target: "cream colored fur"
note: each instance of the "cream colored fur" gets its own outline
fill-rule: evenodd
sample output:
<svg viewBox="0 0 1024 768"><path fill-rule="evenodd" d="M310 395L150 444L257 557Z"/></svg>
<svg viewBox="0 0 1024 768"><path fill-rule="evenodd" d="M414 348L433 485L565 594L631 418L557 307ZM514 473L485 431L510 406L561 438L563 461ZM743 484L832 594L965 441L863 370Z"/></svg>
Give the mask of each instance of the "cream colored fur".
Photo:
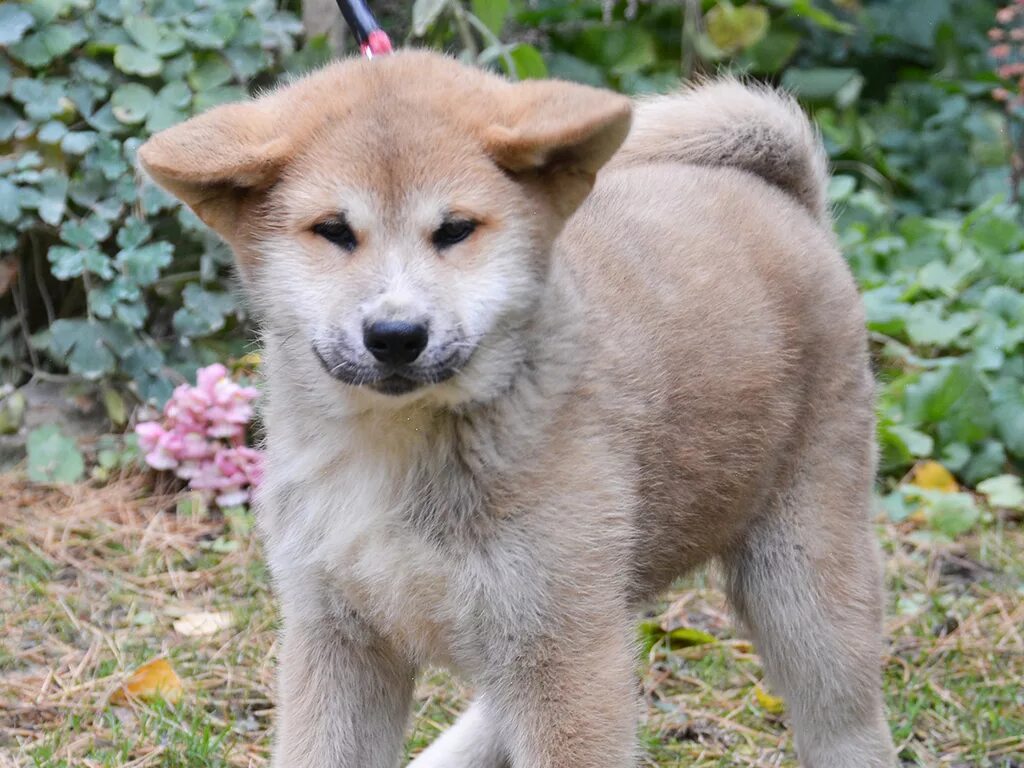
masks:
<svg viewBox="0 0 1024 768"><path fill-rule="evenodd" d="M258 519L284 617L274 768L393 768L397 765L416 671L427 664L445 664L473 682L479 697L456 725L412 764L418 768L628 768L637 762L634 619L637 609L689 568L717 559L727 573L730 599L757 646L774 689L784 696L804 768L892 768L895 759L880 696L881 591L869 506L874 472L873 391L858 295L829 228L822 149L809 122L786 96L724 80L639 104L630 129L630 102L611 93L555 82L514 85L433 54L405 53L373 61L338 63L253 103L221 108L158 135L140 149L141 164L231 243L264 333L268 477L260 491ZM360 345L360 328L377 317L428 322L431 340L410 375L451 375L397 396L378 392L379 368ZM451 212L480 222L466 241L440 251L430 237ZM359 242L350 253L312 232L316 222L344 214Z"/></svg>

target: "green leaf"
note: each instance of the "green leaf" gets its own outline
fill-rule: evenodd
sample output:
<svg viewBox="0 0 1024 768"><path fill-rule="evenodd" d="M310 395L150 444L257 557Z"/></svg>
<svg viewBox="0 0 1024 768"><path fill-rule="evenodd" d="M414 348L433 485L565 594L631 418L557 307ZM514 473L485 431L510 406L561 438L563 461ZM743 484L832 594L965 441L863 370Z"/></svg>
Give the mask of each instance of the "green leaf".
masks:
<svg viewBox="0 0 1024 768"><path fill-rule="evenodd" d="M156 242L137 248L121 250L117 255L115 261L129 279L139 286L148 286L157 280L162 269L171 263L173 252L173 246L167 242Z"/></svg>
<svg viewBox="0 0 1024 768"><path fill-rule="evenodd" d="M550 76L597 87L603 87L608 85L602 69L575 56L559 52L554 52L547 59Z"/></svg>
<svg viewBox="0 0 1024 768"><path fill-rule="evenodd" d="M192 338L208 335L219 330L224 326L226 316L234 311L236 304L234 296L230 293L208 291L195 284L189 284L183 291L183 306L174 314L173 321L175 329L184 336Z"/></svg>
<svg viewBox="0 0 1024 768"><path fill-rule="evenodd" d="M157 101L153 105L146 120L146 130L151 133L155 133L175 125L185 120L188 115L182 110L167 105L167 104Z"/></svg>
<svg viewBox="0 0 1024 768"><path fill-rule="evenodd" d="M6 142L13 136L18 127L21 122L21 117L18 112L6 103L0 103L0 142Z"/></svg>
<svg viewBox="0 0 1024 768"><path fill-rule="evenodd" d="M448 4L448 0L414 0L412 12L412 30L414 35L422 38L444 10Z"/></svg>
<svg viewBox="0 0 1024 768"><path fill-rule="evenodd" d="M192 94L188 87L183 82L171 82L161 88L156 97L159 102L166 104L172 107L183 109L189 106L192 99Z"/></svg>
<svg viewBox="0 0 1024 768"><path fill-rule="evenodd" d="M980 512L974 499L970 494L962 493L937 493L928 495L928 502L924 512L930 527L950 538L955 538L959 535L968 531L977 523L980 517Z"/></svg>
<svg viewBox="0 0 1024 768"><path fill-rule="evenodd" d="M928 301L930 302L920 302L911 306L906 315L906 331L911 340L916 344L930 346L947 347L960 338L964 333L975 325L975 320L970 314L962 312L944 314L943 302Z"/></svg>
<svg viewBox="0 0 1024 768"><path fill-rule="evenodd" d="M94 315L102 319L109 319L114 316L116 308L123 303L132 303L138 301L141 295L139 287L129 280L123 277L117 277L105 285L94 287L88 294L89 306Z"/></svg>
<svg viewBox="0 0 1024 768"><path fill-rule="evenodd" d="M32 15L15 4L3 2L0 6L0 46L8 46L18 42L23 38L26 32L34 26L35 21Z"/></svg>
<svg viewBox="0 0 1024 768"><path fill-rule="evenodd" d="M117 427L123 426L127 421L127 409L124 399L118 391L112 387L103 387L103 401L108 417L113 425Z"/></svg>
<svg viewBox="0 0 1024 768"><path fill-rule="evenodd" d="M97 244L97 240L96 233L90 228L81 223L72 221L68 221L63 224L60 231L61 237L64 242L79 249L91 248Z"/></svg>
<svg viewBox="0 0 1024 768"><path fill-rule="evenodd" d="M67 128L64 123L58 120L51 120L41 126L37 132L37 138L41 143L53 145L58 143L67 132Z"/></svg>
<svg viewBox="0 0 1024 768"><path fill-rule="evenodd" d="M28 466L28 477L32 482L43 483L74 483L81 479L84 474L85 467L83 458L76 445L74 440L63 435L56 425L51 424L37 428L30 433L27 440Z"/></svg>
<svg viewBox="0 0 1024 768"><path fill-rule="evenodd" d="M706 13L706 23L707 35L715 46L725 53L730 55L753 45L763 39L769 29L769 15L766 9L758 5L750 4L737 7L729 3L720 3Z"/></svg>
<svg viewBox="0 0 1024 768"><path fill-rule="evenodd" d="M912 508L908 505L906 497L900 488L881 498L881 505L889 520L896 523L902 522L908 518L912 512Z"/></svg>
<svg viewBox="0 0 1024 768"><path fill-rule="evenodd" d="M43 80L27 78L16 78L12 81L11 92L13 98L24 105L25 112L28 117L40 122L58 115L64 108L64 98L63 82L58 80Z"/></svg>
<svg viewBox="0 0 1024 768"><path fill-rule="evenodd" d="M0 399L0 435L16 434L23 425L25 413L27 409L27 403L25 395L16 389Z"/></svg>
<svg viewBox="0 0 1024 768"><path fill-rule="evenodd" d="M926 457L931 455L934 449L934 440L928 435L910 427L898 425L890 425L885 429L888 433L901 441L910 455L916 457Z"/></svg>
<svg viewBox="0 0 1024 768"><path fill-rule="evenodd" d="M1024 486L1020 477L1005 474L987 479L977 485L977 490L986 496L990 505L1001 508L1024 510Z"/></svg>
<svg viewBox="0 0 1024 768"><path fill-rule="evenodd" d="M18 221L21 212L20 197L20 191L18 187L7 179L0 178L0 222L7 224L12 224Z"/></svg>
<svg viewBox="0 0 1024 768"><path fill-rule="evenodd" d="M53 21L65 11L70 3L69 0L31 0L23 5L34 17L37 25L46 25Z"/></svg>
<svg viewBox="0 0 1024 768"><path fill-rule="evenodd" d="M679 627L668 632L667 637L672 641L672 645L678 647L691 647L699 645L708 644L716 642L716 638L712 635L699 629L686 627Z"/></svg>
<svg viewBox="0 0 1024 768"><path fill-rule="evenodd" d="M123 44L116 47L114 57L114 62L118 69L127 74L139 75L148 77L156 75L161 71L162 63L160 57L151 52L130 44Z"/></svg>
<svg viewBox="0 0 1024 768"><path fill-rule="evenodd" d="M751 68L755 73L772 74L780 71L792 58L799 47L802 38L799 33L788 30L776 30L772 29L762 39L748 48L746 54L751 64Z"/></svg>
<svg viewBox="0 0 1024 768"><path fill-rule="evenodd" d="M74 373L88 379L97 379L111 372L114 367L115 359L108 346L103 330L99 324L86 320L59 319L50 326L51 335L50 344L51 351L61 360L65 362L70 370Z"/></svg>
<svg viewBox="0 0 1024 768"><path fill-rule="evenodd" d="M49 173L44 177L39 187L40 197L37 209L40 218L46 223L55 226L61 222L66 208L66 201L69 178L53 169L48 169Z"/></svg>
<svg viewBox="0 0 1024 768"><path fill-rule="evenodd" d="M785 88L794 92L803 100L813 103L832 103L841 108L849 106L856 102L865 83L864 77L856 69L830 68L810 68L806 69L788 69L783 75L782 84Z"/></svg>
<svg viewBox="0 0 1024 768"><path fill-rule="evenodd" d="M202 112L219 105L229 103L237 102L247 98L247 94L244 88L234 86L221 86L196 94L194 101L194 107L197 112Z"/></svg>
<svg viewBox="0 0 1024 768"><path fill-rule="evenodd" d="M790 10L794 15L806 18L826 30L843 34L851 34L856 30L856 26L840 21L831 14L815 5L815 0L794 0L789 6Z"/></svg>
<svg viewBox="0 0 1024 768"><path fill-rule="evenodd" d="M998 382L991 393L992 415L997 432L1009 451L1019 458L1024 458L1024 380L1007 377Z"/></svg>
<svg viewBox="0 0 1024 768"><path fill-rule="evenodd" d="M157 56L162 57L172 55L180 51L184 45L183 37L174 33L169 29L160 25L150 17L141 15L135 15L125 19L124 28L128 33L142 49Z"/></svg>
<svg viewBox="0 0 1024 768"><path fill-rule="evenodd" d="M126 220L117 233L116 241L119 246L124 249L134 249L144 244L152 236L152 228L144 221L138 218L133 217Z"/></svg>
<svg viewBox="0 0 1024 768"><path fill-rule="evenodd" d="M112 95L110 104L114 115L121 123L132 124L139 123L145 120L153 104L155 98L153 92L145 86L137 83L127 83L118 87Z"/></svg>
<svg viewBox="0 0 1024 768"><path fill-rule="evenodd" d="M974 451L961 473L964 480L969 484L976 484L1003 471L1007 460L1007 454L1004 445L996 439L983 440L980 447Z"/></svg>
<svg viewBox="0 0 1024 768"><path fill-rule="evenodd" d="M70 131L65 133L61 141L61 147L62 151L70 155L83 155L95 145L98 135L95 131Z"/></svg>
<svg viewBox="0 0 1024 768"><path fill-rule="evenodd" d="M541 54L534 46L527 44L520 44L511 50L510 55L515 66L517 76L520 80L545 78L548 74L546 65Z"/></svg>
<svg viewBox="0 0 1024 768"><path fill-rule="evenodd" d="M510 8L510 0L472 0L471 6L473 14L496 36L500 35Z"/></svg>
<svg viewBox="0 0 1024 768"><path fill-rule="evenodd" d="M68 25L70 26L51 25L27 37L10 47L11 53L26 64L34 68L41 68L67 53L87 39L88 34L81 24Z"/></svg>
<svg viewBox="0 0 1024 768"><path fill-rule="evenodd" d="M105 279L111 279L114 274L109 258L103 252L93 248L84 249L61 246L52 246L48 252L48 258L52 266L51 269L53 276L60 280L68 280L76 278L87 272L95 274Z"/></svg>
<svg viewBox="0 0 1024 768"><path fill-rule="evenodd" d="M653 35L638 27L629 26L609 29L602 39L602 59L609 64L612 73L620 75L640 72L656 64L657 60L657 48Z"/></svg>
<svg viewBox="0 0 1024 768"><path fill-rule="evenodd" d="M207 91L230 82L233 76L232 70L223 58L215 54L209 54L200 59L194 70L187 75L188 82L194 91L199 92Z"/></svg>

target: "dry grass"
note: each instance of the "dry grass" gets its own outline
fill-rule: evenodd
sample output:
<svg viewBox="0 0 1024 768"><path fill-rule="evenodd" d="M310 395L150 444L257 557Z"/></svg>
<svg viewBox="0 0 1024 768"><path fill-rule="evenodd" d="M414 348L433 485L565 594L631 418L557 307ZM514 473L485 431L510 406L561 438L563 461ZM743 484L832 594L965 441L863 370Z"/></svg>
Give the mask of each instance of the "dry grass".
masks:
<svg viewBox="0 0 1024 768"><path fill-rule="evenodd" d="M9 475L0 477L0 582L0 766L261 766L266 764L271 716L276 613L247 515L228 518L177 511L179 498L150 495L143 478L128 478L102 488L36 489ZM891 652L885 667L893 729L907 765L1011 768L1024 765L1024 537L1018 524L996 525L953 545L930 542L911 527L882 528L891 596ZM655 645L642 672L648 708L643 731L650 766L795 766L784 717L770 713L755 692L762 673L754 649L734 635L713 573L692 578L655 611L665 623L703 629L718 641L682 649ZM168 658L184 681L185 693L179 704L110 705L109 698L136 666L159 656ZM414 754L455 716L467 692L440 672L421 681L408 748ZM205 637L186 637L173 630L173 621L186 613L229 610L233 626Z"/></svg>

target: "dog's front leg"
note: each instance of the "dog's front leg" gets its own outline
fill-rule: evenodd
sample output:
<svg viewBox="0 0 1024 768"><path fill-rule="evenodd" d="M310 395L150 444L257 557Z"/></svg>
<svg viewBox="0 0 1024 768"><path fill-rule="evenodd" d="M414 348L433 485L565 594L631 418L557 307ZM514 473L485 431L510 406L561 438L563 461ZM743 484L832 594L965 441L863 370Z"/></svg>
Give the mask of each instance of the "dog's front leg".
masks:
<svg viewBox="0 0 1024 768"><path fill-rule="evenodd" d="M611 616L591 613L592 624L586 627L571 621L542 642L531 641L516 651L497 677L485 687L485 694L493 703L498 726L514 768L633 768L637 761L636 731L639 708L635 668L635 658L629 621L612 621Z"/></svg>
<svg viewBox="0 0 1024 768"><path fill-rule="evenodd" d="M402 741L411 701L414 669L356 617L321 616L298 618L286 613L279 665L279 710L272 768L394 768L398 765Z"/></svg>

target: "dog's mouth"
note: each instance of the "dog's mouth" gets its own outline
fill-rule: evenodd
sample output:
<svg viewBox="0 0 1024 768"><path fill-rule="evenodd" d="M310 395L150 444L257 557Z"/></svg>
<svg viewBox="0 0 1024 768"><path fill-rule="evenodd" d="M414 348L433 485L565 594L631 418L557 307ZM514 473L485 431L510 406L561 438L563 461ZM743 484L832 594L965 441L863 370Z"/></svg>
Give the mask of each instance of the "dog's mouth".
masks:
<svg viewBox="0 0 1024 768"><path fill-rule="evenodd" d="M465 364L468 357L456 351L435 363L394 366L380 364L362 365L336 355L325 356L314 343L312 351L328 375L337 380L348 385L364 387L385 395L401 396L432 385L441 383L454 377Z"/></svg>

